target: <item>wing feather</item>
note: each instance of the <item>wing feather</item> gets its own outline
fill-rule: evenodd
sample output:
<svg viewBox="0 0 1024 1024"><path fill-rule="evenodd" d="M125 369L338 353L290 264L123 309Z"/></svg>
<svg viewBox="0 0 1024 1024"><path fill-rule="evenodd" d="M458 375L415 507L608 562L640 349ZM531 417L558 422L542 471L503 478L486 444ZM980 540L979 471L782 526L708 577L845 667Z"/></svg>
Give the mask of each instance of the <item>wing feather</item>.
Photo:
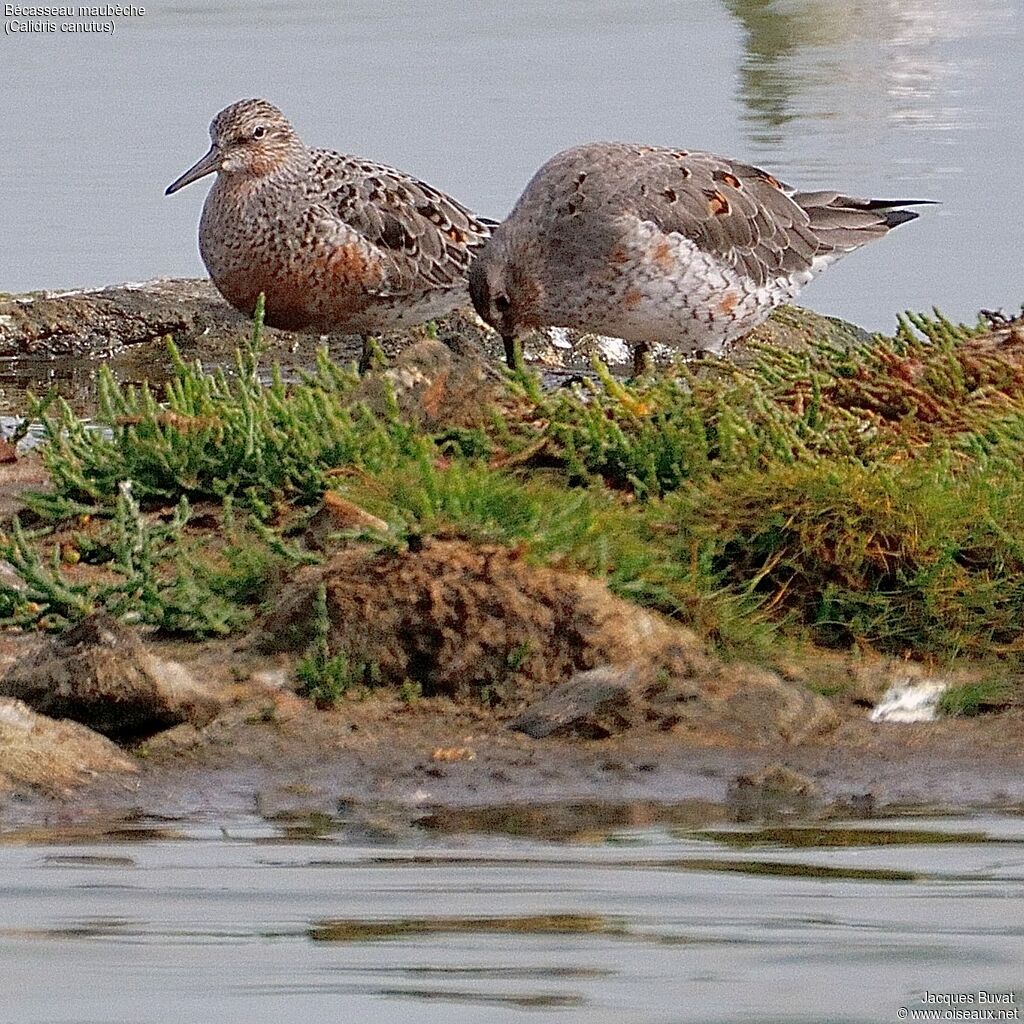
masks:
<svg viewBox="0 0 1024 1024"><path fill-rule="evenodd" d="M491 228L460 203L439 190L395 168L323 150L313 150L313 159L318 173L309 177L320 183L318 194L310 196L326 230L335 232L339 244L350 244L356 239L370 257L379 260L384 272L384 282L377 294L398 294L430 288L449 289L463 285L474 251L490 236Z"/></svg>

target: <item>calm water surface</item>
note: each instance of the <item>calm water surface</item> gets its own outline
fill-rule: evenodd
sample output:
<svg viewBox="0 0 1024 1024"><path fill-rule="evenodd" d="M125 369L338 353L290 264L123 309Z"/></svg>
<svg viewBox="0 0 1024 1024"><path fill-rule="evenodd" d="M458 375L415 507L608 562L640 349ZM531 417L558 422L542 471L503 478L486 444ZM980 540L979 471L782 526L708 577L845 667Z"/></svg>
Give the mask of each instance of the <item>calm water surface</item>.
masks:
<svg viewBox="0 0 1024 1024"><path fill-rule="evenodd" d="M816 831L783 828L767 831L627 830L573 843L421 834L399 844L373 845L325 821L306 829L251 820L131 828L86 840L69 838L0 844L0 961L4 971L0 1020L28 1024L176 1024L339 1021L467 1024L536 1021L627 1024L739 1022L895 1022L898 1007L916 1004L923 991L1009 993L1019 1007L1024 997L1024 820L1010 816L965 820L879 820Z"/></svg>
<svg viewBox="0 0 1024 1024"><path fill-rule="evenodd" d="M0 290L78 286L202 272L194 237L206 183L166 199L162 189L207 148L206 123L219 108L245 95L264 95L283 107L309 143L359 153L412 170L490 216L504 215L537 165L560 148L586 140L615 138L710 150L754 160L803 187L838 186L860 194L937 199L944 204L884 243L852 257L806 292L807 303L874 328L891 328L896 311L939 304L954 317L972 318L980 306L1015 309L1024 298L1019 242L1024 233L1024 205L1019 201L1024 120L1024 0L569 0L565 2L486 0L348 0L344 3L154 0L141 18L119 20L113 36L21 35L0 38L3 139L0 152Z"/></svg>

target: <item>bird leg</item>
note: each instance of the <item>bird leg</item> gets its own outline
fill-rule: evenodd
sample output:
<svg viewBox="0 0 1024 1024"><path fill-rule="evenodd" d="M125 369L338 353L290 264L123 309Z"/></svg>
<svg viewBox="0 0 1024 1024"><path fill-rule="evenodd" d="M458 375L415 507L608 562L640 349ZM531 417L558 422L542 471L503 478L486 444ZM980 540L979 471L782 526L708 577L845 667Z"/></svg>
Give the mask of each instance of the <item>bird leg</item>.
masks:
<svg viewBox="0 0 1024 1024"><path fill-rule="evenodd" d="M633 348L633 377L639 377L651 372L653 368L651 356L651 347L649 343L645 342L640 342Z"/></svg>
<svg viewBox="0 0 1024 1024"><path fill-rule="evenodd" d="M517 344L515 335L503 335L502 338L504 346L507 366L512 370L523 369L521 345Z"/></svg>

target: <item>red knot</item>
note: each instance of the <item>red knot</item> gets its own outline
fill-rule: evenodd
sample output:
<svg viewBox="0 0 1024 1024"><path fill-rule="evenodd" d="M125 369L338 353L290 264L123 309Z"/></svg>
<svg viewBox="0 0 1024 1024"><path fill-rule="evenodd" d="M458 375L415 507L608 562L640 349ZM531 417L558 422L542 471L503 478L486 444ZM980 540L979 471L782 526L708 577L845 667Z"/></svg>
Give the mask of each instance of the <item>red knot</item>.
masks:
<svg viewBox="0 0 1024 1024"><path fill-rule="evenodd" d="M520 330L553 326L575 328L624 339L634 346L634 368L639 371L650 343L660 343L681 352L721 352L764 320L776 306L794 298L806 283L837 259L919 215L900 208L927 200L865 200L830 191L798 192L759 168L711 154L618 143L593 143L558 153L535 174L511 213L477 255L470 270L470 290L477 312L502 335L509 364L514 362L514 338Z"/></svg>
<svg viewBox="0 0 1024 1024"><path fill-rule="evenodd" d="M311 333L345 332L368 335L418 324L468 304L466 277L474 250L488 237L491 228L451 197L401 171L354 156L306 147L279 109L260 98L237 102L218 113L210 125L211 148L200 160L167 188L167 195L213 172L218 176L205 201L199 229L200 252L214 285L232 306L251 316L260 293L264 292L268 325Z"/></svg>

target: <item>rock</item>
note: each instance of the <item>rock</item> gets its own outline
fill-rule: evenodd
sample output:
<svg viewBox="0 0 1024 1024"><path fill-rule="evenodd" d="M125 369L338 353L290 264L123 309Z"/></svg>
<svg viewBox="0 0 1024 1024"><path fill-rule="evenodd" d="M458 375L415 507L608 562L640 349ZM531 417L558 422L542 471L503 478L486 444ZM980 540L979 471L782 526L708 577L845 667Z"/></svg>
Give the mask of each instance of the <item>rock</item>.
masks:
<svg viewBox="0 0 1024 1024"><path fill-rule="evenodd" d="M198 685L186 668L177 662L162 660L149 652L133 631L103 612L88 617L58 637L45 639L23 659L11 666L0 681L0 695L18 698L40 713L56 718L70 718L120 742L130 742L187 721L205 725L220 709L219 701Z"/></svg>
<svg viewBox="0 0 1024 1024"><path fill-rule="evenodd" d="M127 283L99 289L0 295L0 357L106 356L172 335L181 347L192 349L200 342L205 352L229 352L250 327L247 319L225 303L208 280L164 278L140 283ZM844 347L870 337L858 327L796 307L782 307L749 338L795 348L820 339ZM608 346L599 337L574 330L532 331L521 338L528 359L550 366L586 365L591 353L609 354ZM436 321L437 340L465 357L484 351L490 361L499 361L502 341L474 315L468 308ZM280 352L309 347L312 336L267 328L268 345ZM391 356L424 335L420 328L379 337L383 350ZM341 349L346 359L358 358L362 342L358 336L331 334L332 350ZM736 349L744 352L746 339Z"/></svg>
<svg viewBox="0 0 1024 1024"><path fill-rule="evenodd" d="M169 334L184 351L208 358L228 357L251 330L251 322L225 302L208 279L162 279L84 290L37 292L16 295L0 294L0 356L50 360L56 356L111 357L135 349L150 349L155 342L157 351L147 351L142 367L151 379L158 377L164 340ZM469 311L445 318L438 334L444 339L459 338L465 355L474 348L478 353L482 339L495 356L502 343ZM318 336L268 328L264 332L265 346L280 357L300 349L309 352L319 343ZM326 340L334 357L341 361L357 361L362 347L361 336L338 333L319 337ZM382 336L377 341L390 357L425 335L421 327Z"/></svg>
<svg viewBox="0 0 1024 1024"><path fill-rule="evenodd" d="M623 667L605 666L576 674L528 709L510 723L510 728L536 738L571 735L587 739L602 739L625 732L642 720L644 713L640 666L634 664Z"/></svg>
<svg viewBox="0 0 1024 1024"><path fill-rule="evenodd" d="M228 333L236 339L247 321L224 302L208 281L164 279L137 284L128 284L93 290L21 295L0 297L0 356L108 355L122 348L160 339L169 334L180 337Z"/></svg>
<svg viewBox="0 0 1024 1024"><path fill-rule="evenodd" d="M95 375L89 365L73 358L51 363L55 356L104 357L121 380L147 380L154 386L168 379L172 370L163 340L170 334L186 355L216 362L231 361L235 349L252 328L247 319L229 306L206 279L160 279L96 289L0 296L0 357L18 357L18 363L5 371L9 383L43 392L56 380L64 395L83 408L90 408ZM728 359L744 365L758 358L757 345L766 343L797 351L820 341L843 350L870 340L870 335L856 325L795 306L782 306L763 324L733 346ZM526 333L520 338L527 363L547 368L556 379L561 372L589 372L591 358L596 355L624 373L631 364L629 347L586 332L554 328ZM496 370L503 362L502 340L467 308L434 321L428 333L459 358L480 361ZM316 336L267 328L263 334L267 357L285 364L309 366L314 348L325 342L333 359L341 363L356 362L363 346L360 336L341 334ZM994 350L1014 362L1024 357L1024 319L992 315L992 330L968 341L980 351ZM428 336L427 327L420 326L378 337L381 349L392 359ZM438 396L448 392L457 407L458 389L454 382L432 393L411 382L428 406ZM437 383L429 367L422 367L428 378Z"/></svg>
<svg viewBox="0 0 1024 1024"><path fill-rule="evenodd" d="M23 701L0 697L0 791L14 791L30 788L58 796L89 781L100 773L133 773L137 771L136 764L108 739L77 723L50 719L33 711Z"/></svg>
<svg viewBox="0 0 1024 1024"><path fill-rule="evenodd" d="M329 491L324 494L322 505L310 519L304 535L305 545L312 550L322 551L332 546L332 536L344 532L366 530L384 533L390 531L387 523L334 492Z"/></svg>
<svg viewBox="0 0 1024 1024"><path fill-rule="evenodd" d="M331 625L329 641L332 653L345 652L355 661L376 664L384 683L420 682L424 695L468 695L485 689L508 700L537 687L548 688L587 668L642 659L669 643L697 649L700 643L692 633L610 594L605 585L582 575L530 565L508 547L476 546L463 541L430 539L416 552L367 551L365 547L342 550L324 566L302 569L282 596L278 608L262 621L251 642L261 651L304 651L313 636L314 598L321 583L325 584Z"/></svg>
<svg viewBox="0 0 1024 1024"><path fill-rule="evenodd" d="M184 356L214 363L232 363L236 349L251 335L252 323L225 302L207 279L162 279L90 290L0 295L0 357L17 358L6 372L9 387L42 393L55 383L77 411L92 411L96 402L95 371L87 359L104 358L119 381L146 381L156 389L174 375L165 340L170 335ZM384 353L392 360L433 333L456 352L456 379L463 379L459 367L474 362L500 373L502 342L469 310L449 315L428 328L423 325L376 338ZM343 365L357 362L364 342L360 336L340 333L318 336L265 327L263 338L265 364L275 360L285 367L311 367L315 350L325 344L333 361ZM445 388L418 388L427 407ZM428 364L421 369L434 381ZM395 376L409 375L404 369Z"/></svg>
<svg viewBox="0 0 1024 1024"><path fill-rule="evenodd" d="M735 819L740 822L770 820L785 815L806 815L820 806L822 801L821 789L812 779L783 765L773 764L751 773L737 776L729 786L728 799Z"/></svg>
<svg viewBox="0 0 1024 1024"><path fill-rule="evenodd" d="M844 350L870 342L873 336L860 327L835 317L826 316L804 308L791 305L784 305L775 309L769 319L738 341L730 351L730 359L741 364L753 362L758 356L755 346L768 344L779 348L791 350L805 350L813 344L825 343L837 349Z"/></svg>
<svg viewBox="0 0 1024 1024"><path fill-rule="evenodd" d="M840 319L826 316L801 307L786 305L774 310L769 319L732 345L727 356L729 362L747 366L759 357L758 345L769 345L790 350L807 349L810 345L823 342L837 349L844 350L871 341L872 336L861 328ZM546 365L583 365L595 356L611 367L632 366L632 349L620 340L586 333L562 332L561 336L565 347L560 359L547 350L537 339L524 346L524 351ZM668 346L655 345L653 354L656 364L668 364L676 355ZM691 361L691 368L698 372L702 366L699 361ZM714 361L707 364L713 369Z"/></svg>
<svg viewBox="0 0 1024 1024"><path fill-rule="evenodd" d="M827 700L798 684L787 683L774 671L737 662L721 662L706 657L702 663L695 663L693 680L699 695L699 703L684 706L676 732L687 731L699 742L716 744L736 742L757 746L770 746L777 743L800 744L829 733L840 725L840 717ZM680 670L670 666L672 674Z"/></svg>
<svg viewBox="0 0 1024 1024"><path fill-rule="evenodd" d="M775 673L752 666L723 662L698 650L671 643L647 659L622 666L607 666L576 674L514 720L509 727L535 737L572 735L589 739L602 739L634 729L654 727L702 743L760 746L782 743L799 743L836 727L840 720L826 700L799 686L788 684Z"/></svg>

